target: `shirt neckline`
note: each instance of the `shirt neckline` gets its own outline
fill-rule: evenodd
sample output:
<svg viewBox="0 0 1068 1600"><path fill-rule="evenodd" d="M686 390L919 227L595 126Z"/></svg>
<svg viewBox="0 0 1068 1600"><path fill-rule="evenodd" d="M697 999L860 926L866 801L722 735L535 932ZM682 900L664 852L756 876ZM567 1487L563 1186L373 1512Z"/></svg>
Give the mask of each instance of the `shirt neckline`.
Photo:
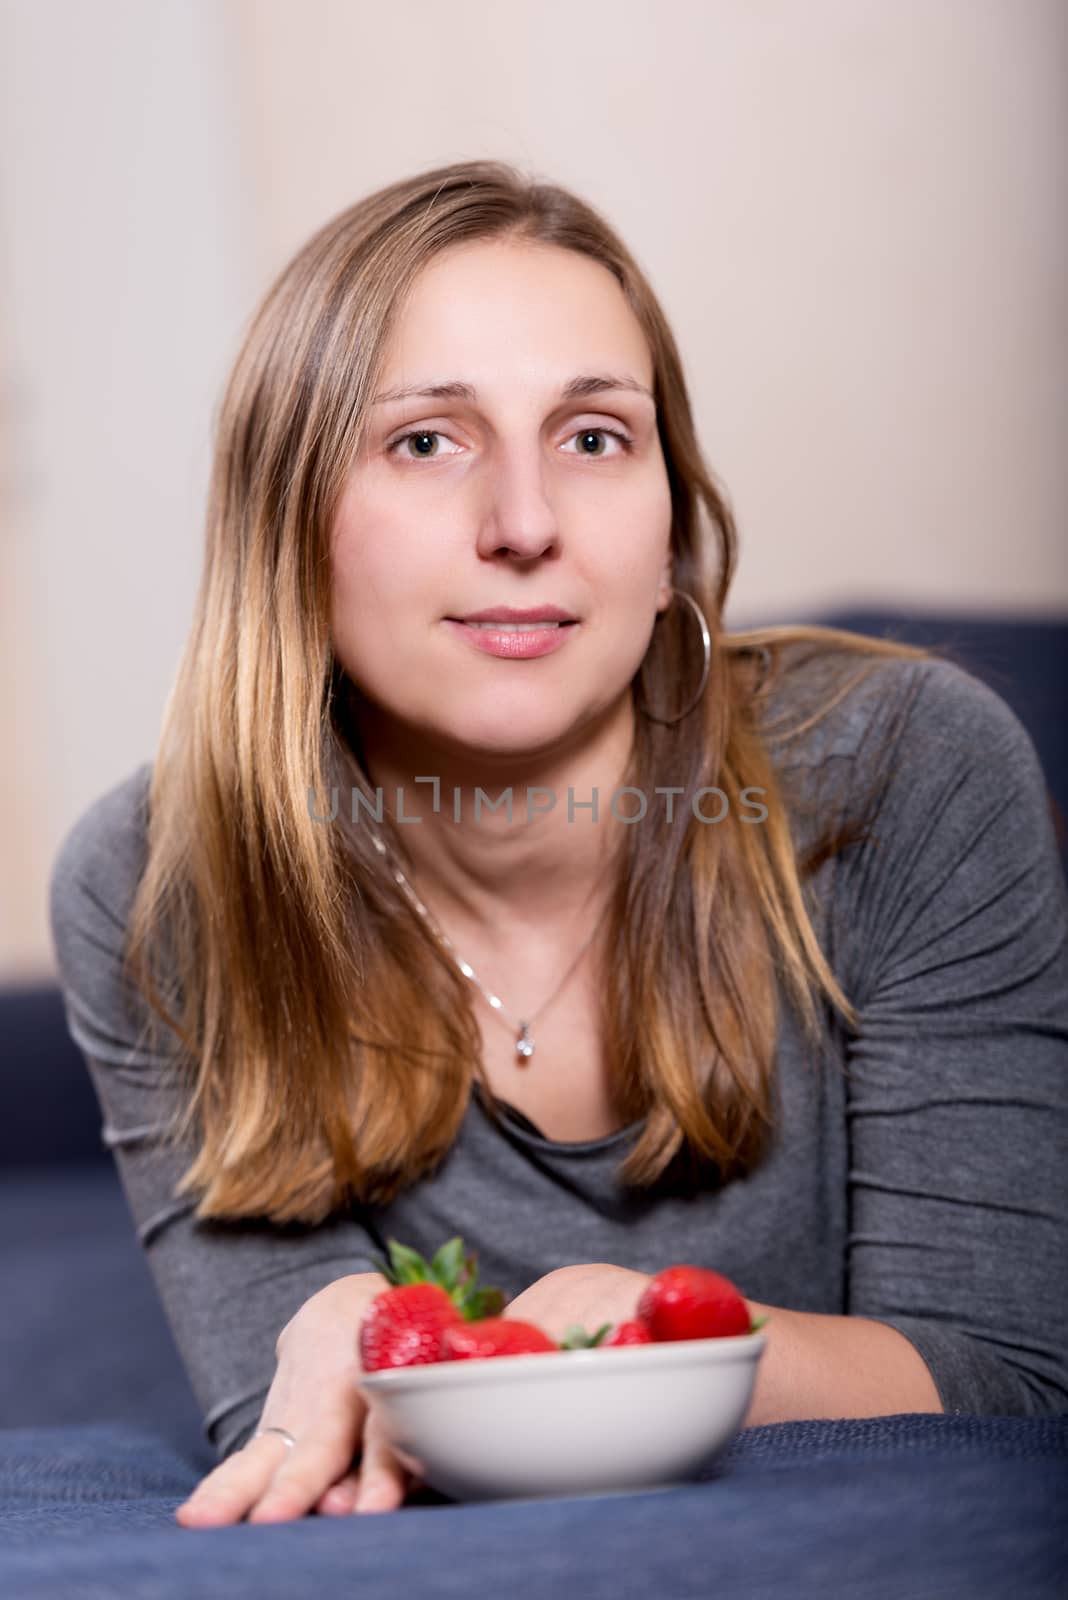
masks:
<svg viewBox="0 0 1068 1600"><path fill-rule="evenodd" d="M590 1140L566 1141L551 1139L539 1129L526 1114L506 1100L495 1096L495 1103L502 1117L508 1124L512 1132L525 1141L545 1149L564 1154L579 1154L600 1150L615 1145L631 1134L640 1126L640 1122L633 1122L608 1134ZM481 1085L476 1078L472 1086L474 1097L483 1116L493 1124Z"/></svg>

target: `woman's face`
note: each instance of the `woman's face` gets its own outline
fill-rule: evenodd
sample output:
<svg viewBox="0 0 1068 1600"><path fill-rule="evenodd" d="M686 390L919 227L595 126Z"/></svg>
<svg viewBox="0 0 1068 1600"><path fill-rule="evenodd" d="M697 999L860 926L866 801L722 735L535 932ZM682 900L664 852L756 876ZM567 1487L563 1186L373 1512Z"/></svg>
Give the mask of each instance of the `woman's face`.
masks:
<svg viewBox="0 0 1068 1600"><path fill-rule="evenodd" d="M649 644L656 614L671 602L670 490L657 427L651 354L640 326L609 270L586 257L554 246L480 241L452 247L422 270L394 328L378 392L463 384L472 392L375 400L361 450L346 481L331 531L333 644L340 663L367 701L379 732L402 732L470 756L530 756L557 751L605 714L631 717L629 685ZM455 621L488 608L556 606L576 621L552 636L557 647L540 656L502 657L478 647L486 633ZM612 387L568 396L566 387L581 378L611 379Z"/></svg>

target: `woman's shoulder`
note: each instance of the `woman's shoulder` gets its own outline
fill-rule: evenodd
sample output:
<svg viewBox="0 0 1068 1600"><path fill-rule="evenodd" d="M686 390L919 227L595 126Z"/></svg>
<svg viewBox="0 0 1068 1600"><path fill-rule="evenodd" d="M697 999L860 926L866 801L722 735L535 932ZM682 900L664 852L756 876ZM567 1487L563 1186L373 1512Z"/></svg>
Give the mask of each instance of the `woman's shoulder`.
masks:
<svg viewBox="0 0 1068 1600"><path fill-rule="evenodd" d="M1010 876L1033 872L1035 882L1060 881L1053 809L1037 749L1021 719L996 690L947 657L861 657L836 651L817 660L790 648L768 695L769 719L801 731L768 745L801 851L821 848L826 834L861 832L869 841L860 859L867 865L866 892L873 896L873 872L900 895L905 880L939 882L966 860L968 871ZM824 705L831 707L824 717L805 723Z"/></svg>
<svg viewBox="0 0 1068 1600"><path fill-rule="evenodd" d="M868 655L843 648L814 647L808 641L788 642L781 650L779 668L771 680L761 724L779 766L821 766L834 758L860 759L893 746L899 759L911 758L926 763L957 763L963 758L1031 761L1035 753L1030 737L1016 713L994 689L954 661L943 656Z"/></svg>
<svg viewBox="0 0 1068 1600"><path fill-rule="evenodd" d="M148 803L153 764L146 761L95 799L77 818L62 839L51 869L49 891L53 938L59 943L72 916L84 923L86 917L124 924L144 867L147 841Z"/></svg>
<svg viewBox="0 0 1068 1600"><path fill-rule="evenodd" d="M141 1050L148 1014L123 970L130 916L146 860L148 804L152 765L146 762L95 799L78 817L62 841L52 868L49 893L50 924L58 981L63 993L69 1031L88 1059L126 1066L149 1059Z"/></svg>

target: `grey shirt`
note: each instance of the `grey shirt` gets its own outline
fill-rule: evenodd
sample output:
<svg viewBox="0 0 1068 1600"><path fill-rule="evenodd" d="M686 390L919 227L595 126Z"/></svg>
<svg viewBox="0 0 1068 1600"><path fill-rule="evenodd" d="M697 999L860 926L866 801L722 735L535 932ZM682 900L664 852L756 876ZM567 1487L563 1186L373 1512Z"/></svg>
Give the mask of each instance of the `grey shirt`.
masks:
<svg viewBox="0 0 1068 1600"><path fill-rule="evenodd" d="M1000 696L947 661L886 660L825 718L777 755L800 849L831 814L847 810L871 779L880 742L889 738L887 782L870 837L823 862L812 879L815 928L837 978L861 1015L855 1038L830 1025L825 1060L805 1047L795 1013L784 999L776 1056L776 1128L769 1154L749 1176L721 1186L713 1175L694 1193L665 1180L651 1191L623 1188L615 1173L638 1127L579 1144L550 1141L522 1114L508 1109L498 1130L474 1089L456 1142L438 1169L385 1207L355 1207L316 1226L194 1221L192 1198L172 1195L192 1152L163 1152L158 1131L175 1111L174 1090L160 1088L161 1059L133 1049L146 1010L119 971L128 914L144 863L147 762L91 805L64 839L50 881L52 928L69 1029L85 1055L129 1208L212 1442L221 1458L244 1443L258 1420L275 1368L275 1338L298 1307L331 1280L374 1267L367 1254L393 1236L428 1254L457 1233L478 1253L481 1279L515 1295L544 1273L564 1264L604 1260L651 1273L674 1261L700 1262L728 1275L748 1298L793 1310L872 1318L899 1329L928 1365L946 1412L1035 1415L1068 1412L1068 903L1041 771L1031 739ZM816 704L841 667L799 657L773 693L772 716Z"/></svg>

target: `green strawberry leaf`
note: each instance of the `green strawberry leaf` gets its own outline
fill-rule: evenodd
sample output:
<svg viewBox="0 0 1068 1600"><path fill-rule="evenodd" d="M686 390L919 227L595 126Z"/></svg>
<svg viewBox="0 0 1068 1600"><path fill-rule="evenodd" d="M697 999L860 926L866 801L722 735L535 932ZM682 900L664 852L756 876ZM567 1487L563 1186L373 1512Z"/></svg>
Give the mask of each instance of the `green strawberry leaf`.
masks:
<svg viewBox="0 0 1068 1600"><path fill-rule="evenodd" d="M586 1348L592 1348L598 1346L614 1325L605 1322L593 1335L589 1335L580 1325L572 1325L566 1330L564 1338L559 1345L562 1350L570 1350Z"/></svg>
<svg viewBox="0 0 1068 1600"><path fill-rule="evenodd" d="M465 1320L476 1321L500 1315L506 1303L504 1293L498 1289L488 1287L469 1291L456 1302Z"/></svg>
<svg viewBox="0 0 1068 1600"><path fill-rule="evenodd" d="M462 1237L456 1236L443 1245L434 1256L430 1266L430 1272L433 1280L449 1291L460 1281L461 1269L464 1265Z"/></svg>
<svg viewBox="0 0 1068 1600"><path fill-rule="evenodd" d="M768 1322L768 1316L764 1316L752 1320L749 1332L756 1332Z"/></svg>
<svg viewBox="0 0 1068 1600"><path fill-rule="evenodd" d="M467 1320L472 1321L499 1314L507 1303L503 1292L495 1288L477 1287L477 1255L472 1252L465 1259L463 1237L455 1236L440 1247L429 1263L419 1252L393 1239L388 1240L389 1261L371 1252L370 1258L376 1270L380 1272L391 1286L398 1287L426 1283L432 1284L445 1292Z"/></svg>
<svg viewBox="0 0 1068 1600"><path fill-rule="evenodd" d="M398 1286L432 1281L429 1266L423 1257L415 1250L391 1239L389 1243L390 1258L393 1265L393 1280Z"/></svg>

